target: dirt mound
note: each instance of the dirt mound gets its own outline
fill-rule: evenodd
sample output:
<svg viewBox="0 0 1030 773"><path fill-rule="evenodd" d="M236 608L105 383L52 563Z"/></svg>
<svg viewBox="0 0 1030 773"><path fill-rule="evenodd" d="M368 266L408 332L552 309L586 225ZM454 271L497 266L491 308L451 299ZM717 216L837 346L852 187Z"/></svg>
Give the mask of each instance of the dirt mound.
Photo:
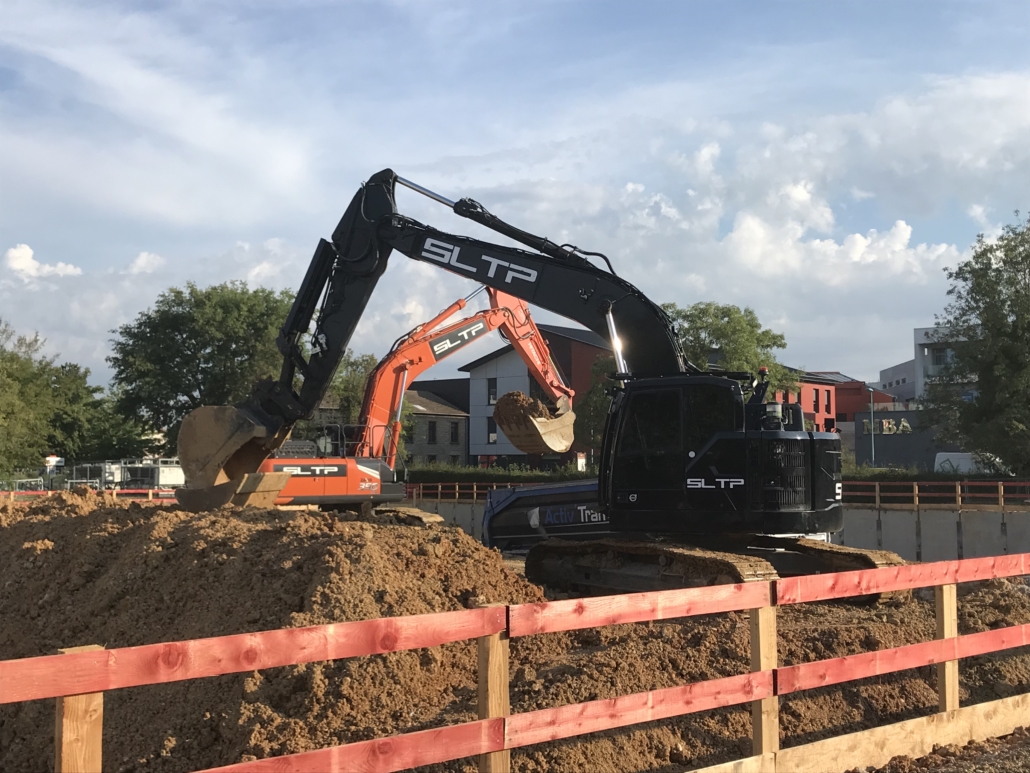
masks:
<svg viewBox="0 0 1030 773"><path fill-rule="evenodd" d="M515 426L526 423L529 418L550 418L552 414L548 406L538 399L532 398L521 392L516 391L503 394L496 402L493 415L496 422L502 426Z"/></svg>
<svg viewBox="0 0 1030 773"><path fill-rule="evenodd" d="M110 648L294 626L461 609L480 601L534 601L543 599L541 591L503 566L502 557L453 527L370 524L353 515L228 509L200 515L149 506L102 507L83 513L85 498L72 493L11 511L0 539L0 660L50 654L62 647L96 643ZM239 760L242 755L282 753L468 718L474 704L475 652L473 643L415 652L112 692L105 695L105 769L188 771ZM51 752L52 700L0 707L0 770L42 770Z"/></svg>
<svg viewBox="0 0 1030 773"><path fill-rule="evenodd" d="M543 599L543 593L505 565L501 557L450 526L408 524L409 513L362 515L227 509L197 516L161 506L108 506L71 493L42 503L5 509L0 551L0 659L29 657L84 643L114 647L338 621L459 609L484 601L523 602ZM105 770L187 771L476 719L476 644L469 642L416 651L109 692L105 697ZM512 643L512 711L520 712L742 673L748 671L748 615L730 614L515 639ZM516 750L514 768L524 771L581 770L616 771L679 770L750 754L750 713L744 706ZM779 616L781 662L789 664L897 646L933 638L932 593L884 607L823 604L783 608ZM934 669L922 669L786 697L782 703L783 743L787 746L936 711ZM42 770L52 755L53 700L0 707L0 770ZM959 600L962 633L1030 621L1030 588L1000 580L967 590ZM962 662L962 702L966 704L1029 689L1030 655L1019 651ZM433 767L440 771L473 771L474 760Z"/></svg>

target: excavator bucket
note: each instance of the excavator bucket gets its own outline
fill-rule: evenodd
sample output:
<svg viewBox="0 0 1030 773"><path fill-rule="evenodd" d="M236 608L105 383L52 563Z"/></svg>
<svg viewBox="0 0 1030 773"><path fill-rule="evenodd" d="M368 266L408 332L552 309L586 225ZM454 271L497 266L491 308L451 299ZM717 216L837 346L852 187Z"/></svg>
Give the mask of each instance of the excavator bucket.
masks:
<svg viewBox="0 0 1030 773"><path fill-rule="evenodd" d="M258 473L259 466L281 442L280 437L269 438L268 428L243 409L233 406L204 406L193 411L184 418L178 438L178 454L187 484L176 491L177 501L189 511L199 512L215 509L228 504L243 506L271 507L288 480L290 473Z"/></svg>
<svg viewBox="0 0 1030 773"><path fill-rule="evenodd" d="M535 400L520 392L509 392L498 399L494 411L494 418L498 426L513 445L524 453L531 454L564 453L571 448L574 438L573 428L575 417L568 399L564 397L559 400L557 413L552 413L541 401Z"/></svg>

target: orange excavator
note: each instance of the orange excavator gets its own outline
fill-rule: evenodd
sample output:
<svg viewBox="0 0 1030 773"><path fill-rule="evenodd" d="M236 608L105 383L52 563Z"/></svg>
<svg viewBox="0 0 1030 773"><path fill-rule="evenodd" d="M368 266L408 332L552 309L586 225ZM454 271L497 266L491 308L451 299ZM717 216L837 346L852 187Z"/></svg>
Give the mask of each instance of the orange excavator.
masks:
<svg viewBox="0 0 1030 773"><path fill-rule="evenodd" d="M286 442L275 455L261 463L258 472L270 477L286 473L290 476L273 502L278 505L310 505L331 506L398 501L404 498L404 482L398 473L397 452L402 426L403 399L408 385L433 365L498 328L523 359L531 374L558 408L549 418L526 417L523 421L504 425L502 417L497 421L501 429L516 446L527 453L561 453L571 448L575 415L572 410L573 390L565 383L525 302L500 290L482 286L466 298L460 299L398 340L367 379L358 425L323 428L317 441ZM444 324L484 289L488 293L490 308L450 324Z"/></svg>

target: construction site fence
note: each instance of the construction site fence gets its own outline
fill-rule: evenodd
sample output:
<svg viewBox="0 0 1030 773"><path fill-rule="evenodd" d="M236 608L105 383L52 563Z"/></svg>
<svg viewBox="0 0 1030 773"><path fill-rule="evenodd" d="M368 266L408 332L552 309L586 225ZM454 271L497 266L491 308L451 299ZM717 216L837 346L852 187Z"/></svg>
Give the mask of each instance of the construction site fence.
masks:
<svg viewBox="0 0 1030 773"><path fill-rule="evenodd" d="M1010 508L1027 510L1030 505L1030 481L1013 480L999 481L970 481L889 482L877 481L844 481L842 496L844 504L861 505L883 509L914 509L921 508L950 509L1001 509ZM406 487L407 498L416 501L485 501L490 491L534 484L511 482L474 483L470 482L408 483Z"/></svg>
<svg viewBox="0 0 1030 773"><path fill-rule="evenodd" d="M58 654L0 661L0 704L56 698L56 773L100 773L102 758L103 695L105 691L429 647L475 639L478 653L478 688L475 721L209 769L202 773L361 771L383 773L478 755L480 771L509 771L511 749L749 703L752 717L752 756L707 768L707 773L827 772L884 765L895 755L924 756L934 747L1003 735L1026 723L1030 693L960 708L958 660L1030 644L1030 624L958 636L956 584L1030 574L1030 554L1015 555L911 565L738 584L513 605L493 604L467 610L275 630L106 650L95 645L62 650ZM734 612L748 613L752 659L747 673L610 698L512 714L510 710L509 642L512 638L598 627ZM780 606L889 593L925 587L935 588L937 630L935 639L911 645L786 666L777 661L777 610ZM937 668L939 710L931 715L788 748L780 749L779 696L926 666Z"/></svg>
<svg viewBox="0 0 1030 773"><path fill-rule="evenodd" d="M113 497L118 500L143 501L175 500L175 489L99 489L91 487L85 487L92 491ZM0 491L0 502L6 500L13 501L33 501L53 496L66 489L57 489L55 490L6 491Z"/></svg>
<svg viewBox="0 0 1030 773"><path fill-rule="evenodd" d="M1003 480L991 481L968 480L964 481L893 482L883 481L845 481L843 485L843 500L845 504L866 506L878 509L950 509L973 510L978 508L996 510L1012 509L1025 510L1030 509L1030 482L1019 480Z"/></svg>
<svg viewBox="0 0 1030 773"><path fill-rule="evenodd" d="M522 485L532 485L524 483L502 482L444 482L440 483L413 483L406 484L406 498L412 500L417 504L420 501L452 501L485 502L490 492L497 489L504 489Z"/></svg>

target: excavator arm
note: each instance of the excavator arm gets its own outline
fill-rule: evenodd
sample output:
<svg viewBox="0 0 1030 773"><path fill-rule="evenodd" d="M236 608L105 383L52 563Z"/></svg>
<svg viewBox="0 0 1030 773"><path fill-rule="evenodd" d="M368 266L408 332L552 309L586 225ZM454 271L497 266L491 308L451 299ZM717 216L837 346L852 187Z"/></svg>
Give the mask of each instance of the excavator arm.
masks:
<svg viewBox="0 0 1030 773"><path fill-rule="evenodd" d="M255 474L263 460L282 444L297 421L311 416L323 397L393 249L568 318L612 340L620 371L657 376L698 370L685 361L668 316L632 284L590 262L589 257L607 258L529 234L499 220L471 198L453 202L384 170L371 177L355 195L328 242L321 239L277 342L284 361L279 377L258 383L249 398L233 406L205 406L185 417L179 435L178 450L187 485L176 494L182 504L191 509L210 509L226 503L270 505L286 478ZM444 204L460 215L535 250L523 250L439 231L396 213L395 186L399 182Z"/></svg>
<svg viewBox="0 0 1030 773"><path fill-rule="evenodd" d="M571 447L573 414L571 400L575 392L565 384L551 358L547 344L532 318L524 301L494 289L482 287L467 298L457 300L429 321L417 327L395 343L389 354L380 361L367 380L359 423L361 433L350 456L383 458L391 468L395 467L397 444L401 428L400 420L404 394L409 384L438 362L494 330L500 329L526 363L532 375L559 407L558 416L544 423L543 441L530 437L528 443L538 443L529 452L536 452L540 442L548 442L544 450L562 452ZM491 307L448 325L443 325L449 318L466 307L468 301L483 289L487 290ZM502 426L502 430L515 434L519 429Z"/></svg>

